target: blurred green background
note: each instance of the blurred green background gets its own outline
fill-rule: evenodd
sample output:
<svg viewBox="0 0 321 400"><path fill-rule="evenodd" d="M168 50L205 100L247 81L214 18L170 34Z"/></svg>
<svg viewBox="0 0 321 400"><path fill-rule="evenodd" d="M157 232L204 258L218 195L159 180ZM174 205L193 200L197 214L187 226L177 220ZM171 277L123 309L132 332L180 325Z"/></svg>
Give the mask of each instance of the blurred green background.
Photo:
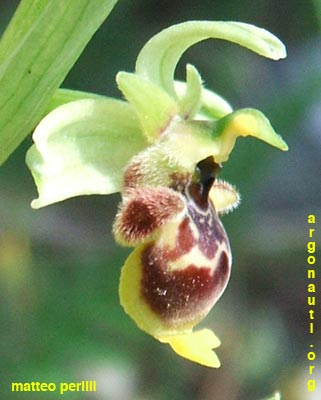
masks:
<svg viewBox="0 0 321 400"><path fill-rule="evenodd" d="M309 336L308 327L306 243L308 239L307 214L317 214L316 239L321 248L321 127L321 75L320 6L318 1L242 0L167 1L120 0L106 22L96 34L64 82L65 87L121 97L113 79L119 70L132 71L138 51L151 36L169 25L191 19L236 20L255 24L273 32L287 44L288 59L277 62L267 60L234 45L218 41L203 42L186 52L177 70L177 77L183 80L186 62L196 65L207 85L229 100L235 108L254 107L264 112L289 145L289 153L283 153L253 139L240 139L221 177L236 185L242 196L242 203L236 211L224 217L223 222L229 235L234 258L233 273L225 294L204 322L221 338L222 345L217 352L222 363L221 369L211 370L178 358L171 350L140 331L124 313L118 301L118 281L121 267L130 249L121 249L114 243L111 228L120 195L77 198L36 211L30 209L30 201L36 197L36 189L24 161L25 153L31 142L30 136L0 169L0 399L53 399L62 397L51 393L21 393L15 396L10 391L10 381L76 382L83 380L97 380L98 393L70 393L62 396L67 399L136 400L190 399L203 400L258 400L277 390L282 391L284 400L317 400L321 392L320 311L316 311L315 334ZM2 0L0 4L0 31L4 30L19 1ZM306 388L310 363L315 365L316 392L310 394ZM308 362L306 355L312 342L318 349L316 362Z"/></svg>

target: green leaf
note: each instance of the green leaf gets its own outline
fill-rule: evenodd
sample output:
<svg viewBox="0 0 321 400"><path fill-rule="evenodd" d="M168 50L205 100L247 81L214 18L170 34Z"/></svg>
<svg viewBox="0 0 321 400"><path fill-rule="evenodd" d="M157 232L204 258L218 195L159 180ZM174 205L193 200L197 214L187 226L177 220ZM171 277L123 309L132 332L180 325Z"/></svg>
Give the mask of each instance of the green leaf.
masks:
<svg viewBox="0 0 321 400"><path fill-rule="evenodd" d="M206 39L213 38L222 39L236 43L249 49L263 56L276 60L286 56L286 51L284 46L281 41L272 34L265 30L249 24L237 22L217 21L191 21L172 26L162 31L149 40L139 54L136 63L136 72L146 78L163 88L172 96L176 96L173 85L175 68L182 54L190 47L196 43Z"/></svg>
<svg viewBox="0 0 321 400"><path fill-rule="evenodd" d="M35 144L28 151L26 161L34 177L40 197L32 202L32 208L38 208L75 196L89 194L110 194L121 190L124 168L132 156L142 150L148 145L140 129L139 122L133 109L128 103L119 100L107 99L84 99L63 105L53 111L44 118L35 130L33 137Z"/></svg>
<svg viewBox="0 0 321 400"><path fill-rule="evenodd" d="M0 43L0 166L40 120L50 100L81 53L88 42L115 5L118 0L22 0L9 26L3 36Z"/></svg>
<svg viewBox="0 0 321 400"><path fill-rule="evenodd" d="M149 141L151 142L155 141L168 126L170 122L178 113L178 106L174 100L163 90L159 87L145 79L133 73L119 72L116 78L119 87L127 99L135 109L140 120L144 132Z"/></svg>

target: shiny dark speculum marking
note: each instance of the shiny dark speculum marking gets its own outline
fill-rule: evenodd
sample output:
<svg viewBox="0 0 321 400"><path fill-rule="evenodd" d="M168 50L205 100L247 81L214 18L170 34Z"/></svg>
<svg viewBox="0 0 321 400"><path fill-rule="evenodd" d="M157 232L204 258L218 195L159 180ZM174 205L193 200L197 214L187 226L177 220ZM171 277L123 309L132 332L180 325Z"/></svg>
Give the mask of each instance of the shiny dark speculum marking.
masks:
<svg viewBox="0 0 321 400"><path fill-rule="evenodd" d="M197 164L195 175L190 181L186 182L184 177L176 176L176 188L183 188L182 192L186 206L186 213L177 229L176 241L170 244L170 248L165 245L160 246L157 241L150 243L142 252L141 256L142 270L141 293L143 297L152 310L171 326L187 323L196 320L205 315L218 299L224 290L230 275L229 243L225 231L220 222L213 205L209 198L209 192L212 186L219 168L212 156ZM184 265L175 270L175 262L181 257L188 254L195 246L195 251Z"/></svg>
<svg viewBox="0 0 321 400"><path fill-rule="evenodd" d="M229 248L228 238L220 222L214 207L209 197L209 192L214 182L216 174L220 170L220 166L214 162L213 157L208 157L197 164L196 169L198 177L198 182L191 182L187 187L185 192L188 213L195 227L199 233L199 248L206 258L212 259L216 254L218 247L224 240L227 245L227 248Z"/></svg>
<svg viewBox="0 0 321 400"><path fill-rule="evenodd" d="M230 272L229 258L226 252L224 250L221 254L217 267L213 275L213 281L214 285L219 289L224 287L229 276Z"/></svg>
<svg viewBox="0 0 321 400"><path fill-rule="evenodd" d="M196 238L195 240L194 234L190 226L190 221L188 217L185 217L184 219L179 226L178 230L178 234L176 247L178 250L179 254L177 254L177 256L188 253L196 243Z"/></svg>
<svg viewBox="0 0 321 400"><path fill-rule="evenodd" d="M227 243L227 247L229 247L228 240L227 236L221 224L214 208L210 202L208 202L208 209L206 213L200 212L193 204L189 203L188 206L188 212L195 226L199 233L199 247L201 251L206 257L210 259L214 257L216 253L219 244L225 241Z"/></svg>
<svg viewBox="0 0 321 400"><path fill-rule="evenodd" d="M220 257L217 268L212 276L209 268L203 267L199 268L191 264L182 270L174 271L168 271L167 266L168 260L165 252L160 251L154 244L150 244L143 252L142 257L143 274L142 281L142 294L146 301L154 312L170 325L173 325L192 320L195 315L204 312L204 307L211 307L220 296L224 288L229 277L229 262L227 254L223 251Z"/></svg>

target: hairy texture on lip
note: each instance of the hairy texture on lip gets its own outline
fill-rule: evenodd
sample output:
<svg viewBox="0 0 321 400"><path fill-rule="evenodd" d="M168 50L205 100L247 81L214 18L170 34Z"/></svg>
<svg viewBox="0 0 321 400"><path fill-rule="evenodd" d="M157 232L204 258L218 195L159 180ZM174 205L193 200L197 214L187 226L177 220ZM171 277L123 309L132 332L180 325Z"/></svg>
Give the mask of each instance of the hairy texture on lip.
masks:
<svg viewBox="0 0 321 400"><path fill-rule="evenodd" d="M184 192L184 191L188 184L191 178L191 175L187 173L172 173L169 175L170 181L170 187L175 190L179 192Z"/></svg>
<svg viewBox="0 0 321 400"><path fill-rule="evenodd" d="M124 186L125 190L129 190L132 188L136 188L134 187L139 186L139 183L144 180L144 175L142 171L142 162L140 161L135 161L130 164L130 168L127 168L125 172L124 179Z"/></svg>
<svg viewBox="0 0 321 400"><path fill-rule="evenodd" d="M119 242L125 245L133 245L146 239L169 220L181 212L185 207L183 199L180 194L169 188L139 188L135 190L128 190L127 194L124 198L122 206L116 217L114 225L114 230L115 236Z"/></svg>

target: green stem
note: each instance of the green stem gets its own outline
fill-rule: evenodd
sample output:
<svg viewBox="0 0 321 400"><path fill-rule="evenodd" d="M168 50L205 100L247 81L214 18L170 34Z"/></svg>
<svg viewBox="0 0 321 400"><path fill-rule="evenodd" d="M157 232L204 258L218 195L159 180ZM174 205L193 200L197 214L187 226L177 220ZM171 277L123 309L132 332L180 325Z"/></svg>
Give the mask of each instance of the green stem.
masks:
<svg viewBox="0 0 321 400"><path fill-rule="evenodd" d="M40 120L48 106L51 99L69 71L93 35L111 11L118 0L22 0L16 12L0 42L0 165L4 162Z"/></svg>

